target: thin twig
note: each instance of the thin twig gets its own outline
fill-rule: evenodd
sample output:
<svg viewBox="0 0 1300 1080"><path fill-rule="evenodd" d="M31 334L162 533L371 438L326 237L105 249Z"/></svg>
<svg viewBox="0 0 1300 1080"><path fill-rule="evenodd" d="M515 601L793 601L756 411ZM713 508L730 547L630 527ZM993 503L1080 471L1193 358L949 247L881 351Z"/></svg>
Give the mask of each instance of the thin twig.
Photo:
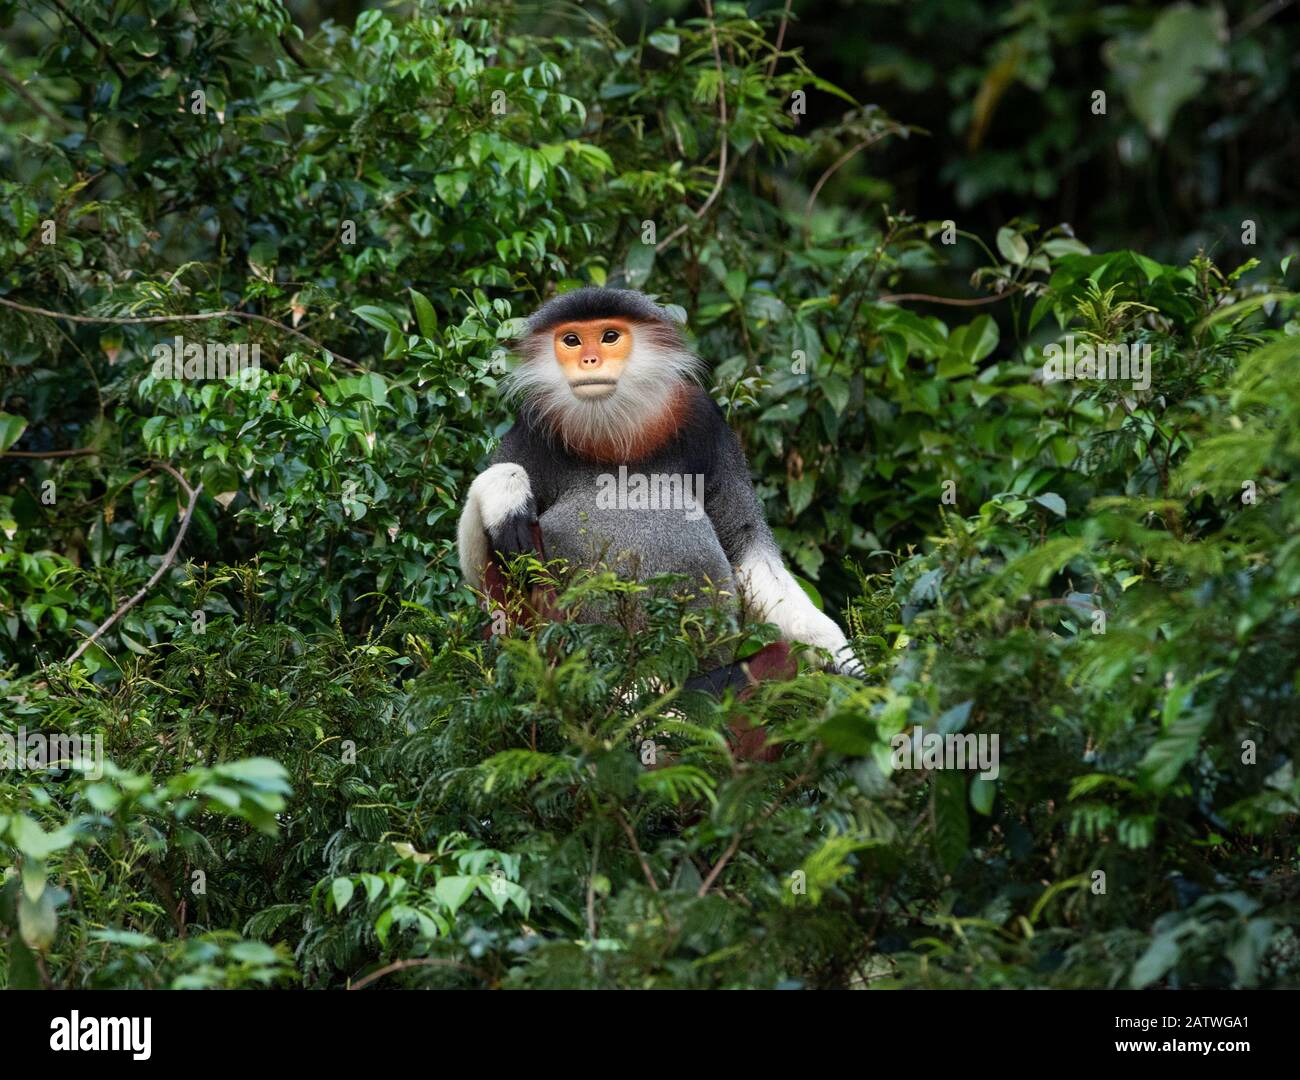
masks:
<svg viewBox="0 0 1300 1080"><path fill-rule="evenodd" d="M640 864L644 876L652 891L658 892L659 888L646 859L640 848L634 831L620 810L616 806L615 813L618 821L628 838L630 845Z"/></svg>
<svg viewBox="0 0 1300 1080"><path fill-rule="evenodd" d="M295 336L328 353L337 360L349 366L360 367L357 362L331 349L300 331L280 323L274 319L257 314L232 310L201 313L127 317L93 316L75 315L19 303L0 296L0 304L27 313L83 324L139 325L178 322L196 322L222 318L242 319L268 325Z"/></svg>
<svg viewBox="0 0 1300 1080"><path fill-rule="evenodd" d="M74 663L98 638L115 624L117 620L142 599L167 571L174 561L191 522L198 498L203 489L203 482L192 489L178 471L168 464L159 462L159 466L173 476L190 497L173 543L159 567L142 588L123 604L83 642L69 659L68 664Z"/></svg>
<svg viewBox="0 0 1300 1080"><path fill-rule="evenodd" d="M186 937L186 929L183 906L177 904L175 894L170 883L163 874L158 866L150 860L145 860L144 869L146 874L163 900L176 928L178 937L182 939Z"/></svg>
<svg viewBox="0 0 1300 1080"><path fill-rule="evenodd" d="M279 35L278 40L286 52L299 68L307 69L309 66L297 48L288 32Z"/></svg>
<svg viewBox="0 0 1300 1080"><path fill-rule="evenodd" d="M727 173L728 153L728 115L723 68L717 37L715 20L711 0L703 0L708 17L712 49L719 80L718 90L720 121L720 158L717 176L712 191L698 210L694 211L695 220L702 219L723 190ZM661 252L691 226L689 221L682 224L656 245L655 252Z"/></svg>
<svg viewBox="0 0 1300 1080"><path fill-rule="evenodd" d="M743 828L736 836L705 878L697 893L697 897L704 897L724 868L738 850L743 839L769 819L783 803L786 797L812 775L812 768L824 749L819 745L813 752L805 769L791 780L760 816Z"/></svg>
<svg viewBox="0 0 1300 1080"><path fill-rule="evenodd" d="M2 65L0 65L0 78L22 99L34 110L61 129L65 131L73 130L71 124L28 90L22 82Z"/></svg>
<svg viewBox="0 0 1300 1080"><path fill-rule="evenodd" d="M859 314L868 292L872 288L886 251L899 230L898 222L891 217L888 221L888 227L884 235L876 247L866 281L858 292L846 328L842 334L829 370L834 372L845 352L852 337ZM848 287L862 267L868 265L865 259L854 266L846 278L844 293L846 297L854 294Z"/></svg>
<svg viewBox="0 0 1300 1080"><path fill-rule="evenodd" d="M1273 2L1265 5L1243 20L1241 24L1230 32L1230 36L1239 40L1248 35L1288 7L1295 0L1273 0Z"/></svg>
<svg viewBox="0 0 1300 1080"><path fill-rule="evenodd" d="M393 972L409 968L426 966L445 967L466 971L488 982L485 974L477 969L453 960L440 958L414 958L394 962L373 972L357 982L349 984L348 990L359 990L382 977Z"/></svg>
<svg viewBox="0 0 1300 1080"><path fill-rule="evenodd" d="M7 451L0 453L1 457L40 459L51 458L60 458L89 455L103 453L100 449L90 448L77 448L77 449L46 451Z"/></svg>
<svg viewBox="0 0 1300 1080"><path fill-rule="evenodd" d="M587 884L586 897L586 908L589 942L594 943L597 936L597 931L595 913L595 880L597 872L600 843L600 833L597 829L593 843L591 869Z"/></svg>
<svg viewBox="0 0 1300 1080"><path fill-rule="evenodd" d="M737 851L748 830L743 830L738 832L724 853L714 865L702 883L697 893L698 897L704 897L716 879Z"/></svg>
<svg viewBox="0 0 1300 1080"><path fill-rule="evenodd" d="M901 301L920 301L953 306L977 306L997 302L1010 297L1017 290L1009 290L1001 294L981 298L965 299L943 297L920 293L911 293L884 295L876 298L875 303L895 303Z"/></svg>
<svg viewBox="0 0 1300 1080"><path fill-rule="evenodd" d="M858 153L883 138L889 132L878 132L852 147L823 172L811 191L804 213L804 227L807 232L810 217L816 200L822 188L832 175Z"/></svg>
<svg viewBox="0 0 1300 1080"><path fill-rule="evenodd" d="M101 57L112 67L123 84L129 81L129 75L116 59L104 41L91 31L85 23L66 7L62 0L50 0L54 5L100 53Z"/></svg>
<svg viewBox="0 0 1300 1080"><path fill-rule="evenodd" d="M785 0L785 2L772 57L765 75L769 78L773 75L778 62L792 7L792 0Z"/></svg>

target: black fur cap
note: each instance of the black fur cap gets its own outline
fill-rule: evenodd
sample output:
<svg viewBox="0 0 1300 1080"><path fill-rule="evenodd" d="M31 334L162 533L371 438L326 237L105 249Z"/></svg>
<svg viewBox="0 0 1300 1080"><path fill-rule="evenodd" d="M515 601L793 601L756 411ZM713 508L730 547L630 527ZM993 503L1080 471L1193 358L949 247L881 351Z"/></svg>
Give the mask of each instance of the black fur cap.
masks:
<svg viewBox="0 0 1300 1080"><path fill-rule="evenodd" d="M546 330L564 322L587 321L604 317L622 318L631 321L665 324L677 331L681 325L666 309L656 304L640 291L589 286L564 293L548 301L528 319L527 328L530 334Z"/></svg>

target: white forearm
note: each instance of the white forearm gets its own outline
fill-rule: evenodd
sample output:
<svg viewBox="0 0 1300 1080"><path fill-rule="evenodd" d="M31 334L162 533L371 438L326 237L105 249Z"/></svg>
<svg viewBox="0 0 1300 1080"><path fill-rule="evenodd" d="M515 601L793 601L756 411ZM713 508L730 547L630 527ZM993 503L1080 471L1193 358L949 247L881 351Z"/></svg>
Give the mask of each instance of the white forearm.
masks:
<svg viewBox="0 0 1300 1080"><path fill-rule="evenodd" d="M783 564L778 553L757 545L749 550L735 568L737 583L746 601L758 617L777 626L785 640L809 645L829 651L834 656L836 669L850 674L861 674L861 666L853 655L844 633L835 622L819 610Z"/></svg>
<svg viewBox="0 0 1300 1080"><path fill-rule="evenodd" d="M458 556L462 573L472 589L480 587L484 568L491 558L489 534L512 514L521 511L531 498L531 486L527 472L517 463L503 462L492 466L479 475L471 484L458 525Z"/></svg>

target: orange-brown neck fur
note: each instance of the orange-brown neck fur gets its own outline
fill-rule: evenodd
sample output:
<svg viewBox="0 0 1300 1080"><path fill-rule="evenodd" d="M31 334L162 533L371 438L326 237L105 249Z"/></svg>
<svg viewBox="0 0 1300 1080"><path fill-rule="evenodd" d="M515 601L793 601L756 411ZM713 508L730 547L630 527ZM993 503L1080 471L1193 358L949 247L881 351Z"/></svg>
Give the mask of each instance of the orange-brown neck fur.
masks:
<svg viewBox="0 0 1300 1080"><path fill-rule="evenodd" d="M602 464L630 464L646 459L669 442L678 432L687 419L688 397L686 385L679 383L667 403L657 416L644 423L638 430L630 434L630 441L616 441L592 436L588 434L563 430L561 417L550 417L550 424L554 433L576 457Z"/></svg>

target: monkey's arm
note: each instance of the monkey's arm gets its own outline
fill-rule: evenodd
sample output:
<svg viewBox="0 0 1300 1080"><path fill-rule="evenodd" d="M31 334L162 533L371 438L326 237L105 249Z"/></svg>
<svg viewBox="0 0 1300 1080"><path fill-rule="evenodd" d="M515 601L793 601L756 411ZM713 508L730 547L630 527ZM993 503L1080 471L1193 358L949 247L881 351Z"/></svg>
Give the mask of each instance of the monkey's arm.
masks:
<svg viewBox="0 0 1300 1080"><path fill-rule="evenodd" d="M733 570L738 588L757 616L778 626L784 639L800 642L827 650L832 655L834 671L860 677L865 673L838 625L818 609L786 568L780 551L764 517L739 440L720 418L718 465L706 496L706 510Z"/></svg>
<svg viewBox="0 0 1300 1080"><path fill-rule="evenodd" d="M458 525L458 556L462 573L471 588L481 589L484 569L496 551L508 558L533 548L531 526L537 521L537 506L529 473L520 459L524 457L515 428L506 436L494 458L494 463L471 483Z"/></svg>

